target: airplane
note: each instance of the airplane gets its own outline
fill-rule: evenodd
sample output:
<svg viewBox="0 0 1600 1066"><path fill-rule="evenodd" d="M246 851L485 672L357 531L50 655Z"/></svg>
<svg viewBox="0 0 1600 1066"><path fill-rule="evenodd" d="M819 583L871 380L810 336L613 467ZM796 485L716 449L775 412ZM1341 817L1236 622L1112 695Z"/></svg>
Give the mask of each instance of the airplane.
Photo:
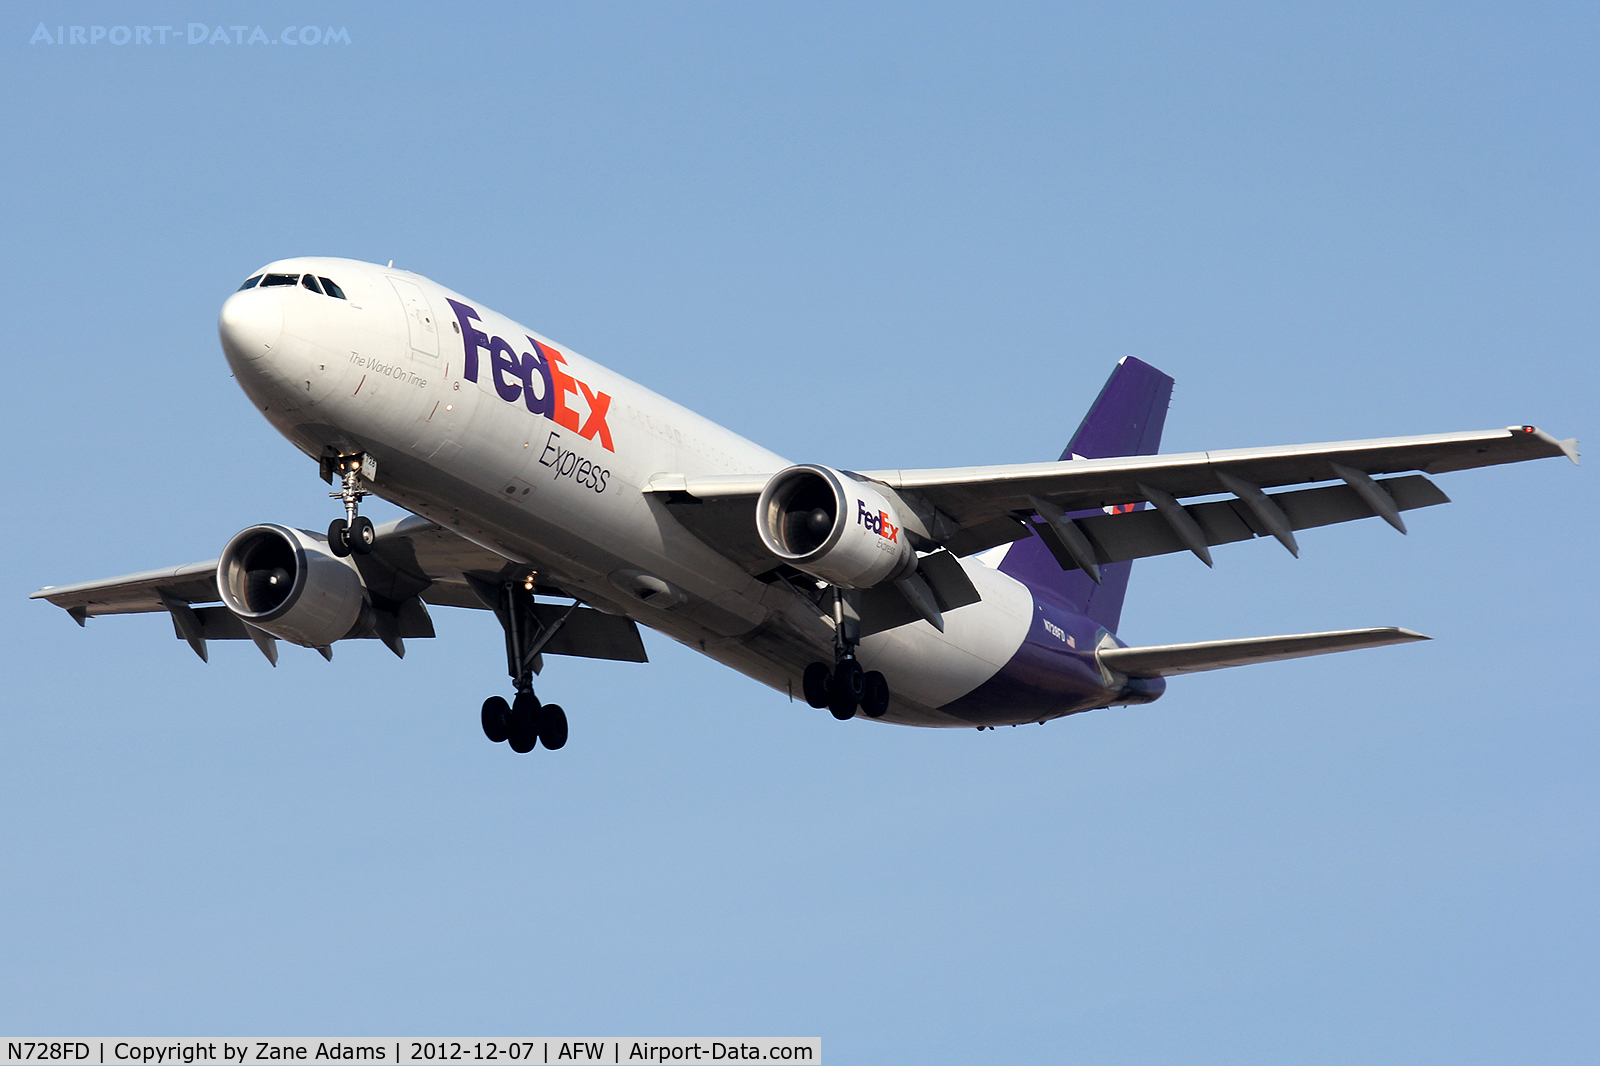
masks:
<svg viewBox="0 0 1600 1066"><path fill-rule="evenodd" d="M483 734L521 753L567 744L568 716L533 691L547 654L644 663L642 624L838 719L988 729L1157 700L1172 675L1429 639L1407 628L1387 627L1136 647L1116 636L1133 559L1189 551L1210 567L1214 546L1270 537L1298 557L1301 530L1376 516L1405 534L1404 511L1450 502L1426 475L1562 455L1578 462L1577 444L1527 425L1483 431L1165 455L1157 454L1174 379L1132 356L1119 361L1057 462L861 472L787 460L482 305L417 273L345 258L279 259L252 273L219 310L220 347L240 387L271 425L313 461L344 512L322 533L264 521L232 536L217 559L34 592L84 625L88 617L162 611L203 661L211 640L250 640L276 666L280 639L331 657L338 640L377 639L403 658L406 639L434 636L430 606L491 610L502 626L513 698L492 694L479 708ZM368 495L398 504L409 516L377 526L359 508Z"/></svg>

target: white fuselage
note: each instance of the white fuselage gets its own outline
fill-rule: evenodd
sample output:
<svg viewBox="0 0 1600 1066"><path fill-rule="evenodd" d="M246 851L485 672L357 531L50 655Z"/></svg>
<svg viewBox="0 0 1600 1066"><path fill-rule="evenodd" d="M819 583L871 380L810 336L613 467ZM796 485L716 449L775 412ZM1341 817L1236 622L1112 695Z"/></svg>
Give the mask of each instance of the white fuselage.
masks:
<svg viewBox="0 0 1600 1066"><path fill-rule="evenodd" d="M455 292L416 274L346 259L298 258L269 264L262 274L309 272L334 279L348 298L338 299L293 286L253 287L230 296L219 320L224 350L241 387L273 425L307 455L366 452L379 462L372 492L521 564L597 608L632 618L796 698L806 663L831 657L833 625L816 605L782 581L764 583L689 532L646 487L656 477L771 474L791 462ZM983 601L948 613L943 634L921 621L866 638L858 653L865 667L883 671L895 696L886 720L922 725L971 725L938 710L993 677L1018 649L1034 619L1034 601L1026 586L975 559L961 561ZM641 596L650 581L665 582L672 594ZM1040 719L1037 708L1021 710L1020 722Z"/></svg>

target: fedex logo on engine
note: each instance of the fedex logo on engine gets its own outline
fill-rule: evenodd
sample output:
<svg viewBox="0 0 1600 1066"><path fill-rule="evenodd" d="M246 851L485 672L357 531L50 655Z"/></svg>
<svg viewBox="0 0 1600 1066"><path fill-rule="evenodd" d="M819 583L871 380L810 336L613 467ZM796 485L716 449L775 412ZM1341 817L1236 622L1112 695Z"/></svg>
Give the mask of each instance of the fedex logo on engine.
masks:
<svg viewBox="0 0 1600 1066"><path fill-rule="evenodd" d="M858 500L858 521L867 531L875 533L891 542L897 542L897 535L900 527L890 523L888 513L881 511L869 511L864 501Z"/></svg>
<svg viewBox="0 0 1600 1066"><path fill-rule="evenodd" d="M488 353L490 379L499 398L513 404L520 399L531 413L542 415L588 440L596 439L606 451L615 451L606 419L612 396L596 391L564 370L566 359L558 350L526 336L530 351L516 352L514 345L498 336L489 336L474 324L481 320L475 309L450 298L463 338L465 360L463 376L474 383L478 382L481 349ZM579 412L569 405L568 398L581 392L588 413L580 420Z"/></svg>

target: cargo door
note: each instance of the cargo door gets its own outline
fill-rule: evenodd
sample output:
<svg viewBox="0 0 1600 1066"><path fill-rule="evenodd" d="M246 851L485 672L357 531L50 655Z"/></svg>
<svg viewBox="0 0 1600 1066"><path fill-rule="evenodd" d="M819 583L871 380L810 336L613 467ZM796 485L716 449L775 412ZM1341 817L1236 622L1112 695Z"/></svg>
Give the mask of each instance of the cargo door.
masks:
<svg viewBox="0 0 1600 1066"><path fill-rule="evenodd" d="M439 344L437 324L428 301L420 286L406 279L391 276L389 279L399 297L406 317L410 343L413 353L436 365L439 358Z"/></svg>

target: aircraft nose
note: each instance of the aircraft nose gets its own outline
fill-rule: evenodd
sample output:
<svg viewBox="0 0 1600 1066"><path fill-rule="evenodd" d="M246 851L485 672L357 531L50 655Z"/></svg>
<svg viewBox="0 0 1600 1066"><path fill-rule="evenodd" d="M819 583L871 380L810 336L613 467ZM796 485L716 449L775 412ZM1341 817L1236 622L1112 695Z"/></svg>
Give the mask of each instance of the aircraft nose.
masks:
<svg viewBox="0 0 1600 1066"><path fill-rule="evenodd" d="M254 359L264 356L278 343L283 327L283 315L280 301L276 293L252 289L234 293L225 302L219 315L219 333L223 346L232 354L239 358Z"/></svg>

